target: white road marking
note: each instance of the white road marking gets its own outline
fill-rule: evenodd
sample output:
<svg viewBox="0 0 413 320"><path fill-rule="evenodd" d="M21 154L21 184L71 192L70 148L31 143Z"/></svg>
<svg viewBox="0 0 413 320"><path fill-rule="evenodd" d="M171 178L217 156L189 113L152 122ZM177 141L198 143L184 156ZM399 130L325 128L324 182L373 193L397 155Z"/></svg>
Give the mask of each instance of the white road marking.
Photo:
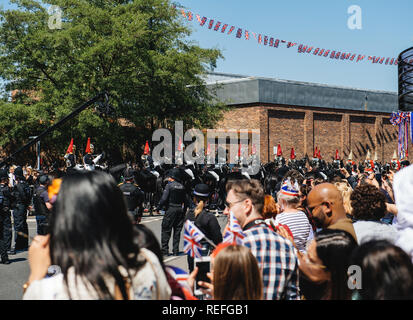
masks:
<svg viewBox="0 0 413 320"><path fill-rule="evenodd" d="M141 224L155 222L155 221L159 221L163 219L162 217L158 217L160 218L156 218L149 220L143 220L143 218L141 222L140 222Z"/></svg>

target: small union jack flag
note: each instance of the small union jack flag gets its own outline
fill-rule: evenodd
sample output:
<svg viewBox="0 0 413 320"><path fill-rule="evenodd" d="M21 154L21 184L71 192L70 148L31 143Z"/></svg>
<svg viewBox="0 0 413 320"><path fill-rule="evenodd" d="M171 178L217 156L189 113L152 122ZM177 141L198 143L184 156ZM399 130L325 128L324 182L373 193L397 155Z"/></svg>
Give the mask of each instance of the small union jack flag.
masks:
<svg viewBox="0 0 413 320"><path fill-rule="evenodd" d="M224 24L221 30L221 31L223 34L228 26L228 24Z"/></svg>
<svg viewBox="0 0 413 320"><path fill-rule="evenodd" d="M198 242L206 236L195 226L195 224L189 220L186 220L184 227L184 252L191 256L192 258L196 257L200 257L202 256L201 252L202 248L202 245Z"/></svg>
<svg viewBox="0 0 413 320"><path fill-rule="evenodd" d="M242 244L242 240L245 236L240 225L231 210L230 215L230 220L228 225L225 230L223 242L225 243L238 244Z"/></svg>

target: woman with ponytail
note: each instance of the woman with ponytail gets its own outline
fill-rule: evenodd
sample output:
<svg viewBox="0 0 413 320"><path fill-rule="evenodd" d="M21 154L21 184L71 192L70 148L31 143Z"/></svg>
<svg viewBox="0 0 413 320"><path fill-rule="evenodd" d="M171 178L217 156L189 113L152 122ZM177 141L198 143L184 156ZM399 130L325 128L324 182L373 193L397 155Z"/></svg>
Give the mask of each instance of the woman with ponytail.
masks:
<svg viewBox="0 0 413 320"><path fill-rule="evenodd" d="M222 242L222 237L221 228L215 215L206 210L206 206L208 201L209 195L209 189L208 185L204 184L197 184L194 189L193 196L193 201L196 206L192 209L188 211L186 218L193 222L204 234L206 238L210 240L216 245ZM203 239L200 243L203 247L203 255L208 255L213 248L207 241ZM188 255L188 266L190 274L194 268L194 259Z"/></svg>

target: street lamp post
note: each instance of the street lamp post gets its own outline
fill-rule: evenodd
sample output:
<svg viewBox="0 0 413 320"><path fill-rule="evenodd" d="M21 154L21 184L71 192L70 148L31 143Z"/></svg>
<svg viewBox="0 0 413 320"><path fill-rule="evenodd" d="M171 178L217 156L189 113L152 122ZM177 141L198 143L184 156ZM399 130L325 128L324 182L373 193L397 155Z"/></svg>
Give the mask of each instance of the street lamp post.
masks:
<svg viewBox="0 0 413 320"><path fill-rule="evenodd" d="M37 143L37 170L40 170L40 139ZM30 136L29 139L35 139L38 137L36 136Z"/></svg>

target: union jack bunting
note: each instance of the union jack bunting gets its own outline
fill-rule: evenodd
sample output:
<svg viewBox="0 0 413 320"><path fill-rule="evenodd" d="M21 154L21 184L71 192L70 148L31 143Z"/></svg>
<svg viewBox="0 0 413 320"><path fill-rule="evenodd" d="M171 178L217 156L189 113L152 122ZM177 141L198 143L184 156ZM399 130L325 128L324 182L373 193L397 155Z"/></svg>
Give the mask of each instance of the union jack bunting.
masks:
<svg viewBox="0 0 413 320"><path fill-rule="evenodd" d="M188 220L186 220L184 227L184 252L191 256L192 258L197 257L201 257L202 255L201 256L202 245L199 243L201 239L203 239L205 236L195 225L192 221Z"/></svg>
<svg viewBox="0 0 413 320"><path fill-rule="evenodd" d="M267 45L268 43L268 36L264 36L264 45Z"/></svg>
<svg viewBox="0 0 413 320"><path fill-rule="evenodd" d="M249 40L249 33L246 29L245 31L245 36L246 40Z"/></svg>
<svg viewBox="0 0 413 320"><path fill-rule="evenodd" d="M203 17L200 24L202 26L206 23L207 19L207 17Z"/></svg>
<svg viewBox="0 0 413 320"><path fill-rule="evenodd" d="M231 27L227 34L231 34L235 28L235 26L231 26Z"/></svg>
<svg viewBox="0 0 413 320"><path fill-rule="evenodd" d="M214 29L214 31L217 31L219 28L221 24L221 23L222 22L218 21L215 26Z"/></svg>
<svg viewBox="0 0 413 320"><path fill-rule="evenodd" d="M231 210L230 215L230 220L228 225L225 230L224 235L223 242L225 243L238 244L242 245L242 240L245 236L245 235L242 230L242 229L237 220Z"/></svg>
<svg viewBox="0 0 413 320"><path fill-rule="evenodd" d="M221 31L223 34L228 26L228 24L224 24L221 30Z"/></svg>
<svg viewBox="0 0 413 320"><path fill-rule="evenodd" d="M193 20L193 16L192 12L188 12L188 20L191 21Z"/></svg>
<svg viewBox="0 0 413 320"><path fill-rule="evenodd" d="M273 46L274 40L275 39L271 37L269 42L269 46Z"/></svg>
<svg viewBox="0 0 413 320"><path fill-rule="evenodd" d="M213 18L212 20L210 20L208 28L211 29L214 23L214 22Z"/></svg>
<svg viewBox="0 0 413 320"><path fill-rule="evenodd" d="M196 17L199 23L201 24L202 22L199 14L196 14Z"/></svg>
<svg viewBox="0 0 413 320"><path fill-rule="evenodd" d="M274 44L274 47L278 48L280 40L278 39L277 39Z"/></svg>
<svg viewBox="0 0 413 320"><path fill-rule="evenodd" d="M262 36L263 35L259 34L258 39L258 43L261 43L262 41Z"/></svg>
<svg viewBox="0 0 413 320"><path fill-rule="evenodd" d="M242 29L240 28L238 28L236 35L237 38L241 38L242 36Z"/></svg>

